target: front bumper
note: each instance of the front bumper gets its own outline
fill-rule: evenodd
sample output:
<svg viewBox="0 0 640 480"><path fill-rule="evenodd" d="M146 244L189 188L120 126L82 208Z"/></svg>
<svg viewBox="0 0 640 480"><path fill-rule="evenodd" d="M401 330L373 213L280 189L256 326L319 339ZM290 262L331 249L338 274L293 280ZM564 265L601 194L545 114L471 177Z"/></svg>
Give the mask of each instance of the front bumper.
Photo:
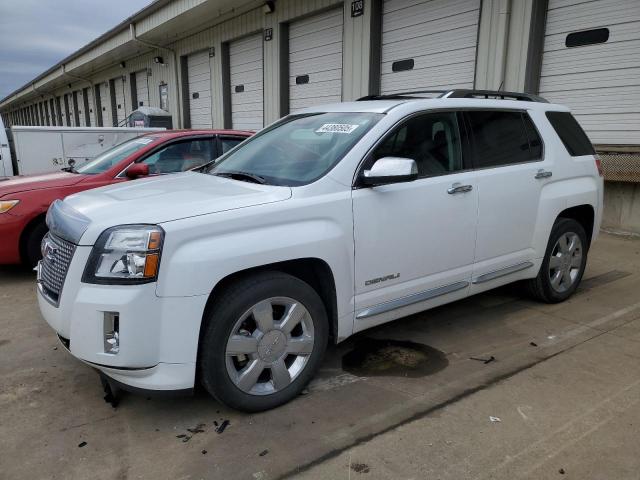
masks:
<svg viewBox="0 0 640 480"><path fill-rule="evenodd" d="M190 389L194 386L199 333L202 316L206 302L207 296L179 297L156 297L156 284L132 285L97 285L81 283L80 278L92 247L78 246L70 264L58 306L51 303L39 289L37 294L40 310L45 320L60 336L68 340L68 348L71 354L123 385L145 390L181 390ZM119 321L119 350L117 354L108 353L105 344L105 314L118 313Z"/></svg>

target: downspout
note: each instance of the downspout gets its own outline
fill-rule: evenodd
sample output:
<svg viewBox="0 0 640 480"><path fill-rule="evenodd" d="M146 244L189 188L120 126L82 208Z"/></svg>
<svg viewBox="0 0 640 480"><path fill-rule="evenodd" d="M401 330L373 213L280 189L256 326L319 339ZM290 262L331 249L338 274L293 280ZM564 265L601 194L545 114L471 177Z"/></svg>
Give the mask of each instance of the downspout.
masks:
<svg viewBox="0 0 640 480"><path fill-rule="evenodd" d="M87 78L78 76L70 73L66 71L66 65L62 63L62 74L67 76L73 79L89 83L91 87L91 95L93 107L95 118L97 123L97 117L98 113L97 108L96 97L95 99L96 94L95 85L93 81Z"/></svg>
<svg viewBox="0 0 640 480"><path fill-rule="evenodd" d="M178 127L182 127L181 109L179 103L179 71L178 58L175 49L158 45L139 39L136 35L135 23L130 23L130 33L133 41L150 48L170 52L173 58L175 87L176 89L175 96L177 103L176 115Z"/></svg>
<svg viewBox="0 0 640 480"><path fill-rule="evenodd" d="M511 5L511 0L499 0L499 12L496 45L496 50L500 52L498 58L496 58L494 66L494 79L499 80L499 85L495 85L497 89L507 89L504 85L506 78L506 69L508 50L508 42L510 21Z"/></svg>

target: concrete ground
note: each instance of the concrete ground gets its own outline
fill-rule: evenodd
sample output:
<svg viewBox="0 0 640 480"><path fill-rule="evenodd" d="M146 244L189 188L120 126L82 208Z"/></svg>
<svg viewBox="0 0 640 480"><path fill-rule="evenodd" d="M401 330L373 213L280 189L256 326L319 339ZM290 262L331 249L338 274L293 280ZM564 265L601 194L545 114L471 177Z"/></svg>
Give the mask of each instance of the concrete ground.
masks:
<svg viewBox="0 0 640 480"><path fill-rule="evenodd" d="M116 478L239 479L489 479L639 479L640 472L640 241L602 234L590 254L587 274L577 295L560 305L542 305L521 297L516 289L505 288L407 318L358 335L329 350L320 375L298 399L276 410L256 415L241 414L222 407L200 391L194 397L166 399L126 395L116 410L104 401L97 375L58 346L56 336L40 317L35 300L33 274L13 268L0 269L0 478L112 479ZM221 434L215 430L226 419L230 423Z"/></svg>

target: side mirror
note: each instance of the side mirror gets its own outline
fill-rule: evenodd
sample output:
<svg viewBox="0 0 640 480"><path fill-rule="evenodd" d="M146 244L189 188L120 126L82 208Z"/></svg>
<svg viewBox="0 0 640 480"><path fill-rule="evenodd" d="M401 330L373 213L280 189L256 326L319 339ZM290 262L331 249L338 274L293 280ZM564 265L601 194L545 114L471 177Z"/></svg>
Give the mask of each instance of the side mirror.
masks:
<svg viewBox="0 0 640 480"><path fill-rule="evenodd" d="M384 157L377 160L373 165L370 170L365 170L360 178L361 183L366 186L375 186L413 181L418 178L418 169L415 160L407 158L393 157Z"/></svg>
<svg viewBox="0 0 640 480"><path fill-rule="evenodd" d="M149 167L147 164L139 163L133 163L126 171L126 176L130 179L136 179L136 178L149 175Z"/></svg>

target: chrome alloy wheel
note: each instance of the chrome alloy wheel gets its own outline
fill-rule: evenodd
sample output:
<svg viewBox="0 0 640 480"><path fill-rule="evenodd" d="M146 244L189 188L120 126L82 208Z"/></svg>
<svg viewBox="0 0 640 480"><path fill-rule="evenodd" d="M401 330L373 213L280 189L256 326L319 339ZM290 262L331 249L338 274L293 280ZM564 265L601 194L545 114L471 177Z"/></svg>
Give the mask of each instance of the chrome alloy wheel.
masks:
<svg viewBox="0 0 640 480"><path fill-rule="evenodd" d="M556 292L561 293L566 292L574 283L579 275L582 264L583 250L582 243L579 236L572 232L568 232L561 235L553 248L549 262L549 277L551 286Z"/></svg>
<svg viewBox="0 0 640 480"><path fill-rule="evenodd" d="M226 345L226 366L229 377L241 391L254 395L268 395L286 388L304 369L313 351L314 343L314 327L313 320L307 309L299 301L286 297L272 297L255 304L241 316L235 324Z"/></svg>

